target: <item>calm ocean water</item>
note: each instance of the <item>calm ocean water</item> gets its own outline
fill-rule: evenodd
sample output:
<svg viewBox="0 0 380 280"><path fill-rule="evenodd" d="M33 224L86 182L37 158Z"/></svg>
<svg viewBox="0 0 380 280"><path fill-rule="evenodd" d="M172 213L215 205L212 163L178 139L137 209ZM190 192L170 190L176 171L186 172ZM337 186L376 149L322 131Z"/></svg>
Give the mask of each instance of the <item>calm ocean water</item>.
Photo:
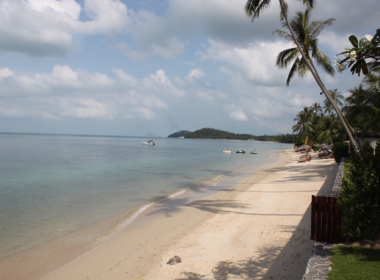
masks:
<svg viewBox="0 0 380 280"><path fill-rule="evenodd" d="M197 140L185 139L153 138L157 145L153 147L140 145L147 138L127 137L108 137L16 134L0 134L0 260L37 246L121 215L138 208L160 197L174 193L183 189L195 187L203 181L214 178L224 173L254 165L259 166L276 150L293 148L292 146L276 143L247 141ZM258 155L223 154L220 150L227 149L234 150L243 149L248 152L255 147ZM94 240L109 230L102 228L90 231ZM111 223L106 226L115 225Z"/></svg>

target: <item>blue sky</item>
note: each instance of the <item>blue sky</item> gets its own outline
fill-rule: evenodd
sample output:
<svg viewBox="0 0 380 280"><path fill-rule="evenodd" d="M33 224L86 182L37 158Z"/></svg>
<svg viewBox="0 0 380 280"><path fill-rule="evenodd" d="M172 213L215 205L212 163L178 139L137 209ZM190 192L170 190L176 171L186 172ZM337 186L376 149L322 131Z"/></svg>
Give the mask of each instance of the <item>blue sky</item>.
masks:
<svg viewBox="0 0 380 280"><path fill-rule="evenodd" d="M0 132L55 133L107 135L152 136L165 136L176 131L184 129L193 131L205 127L211 127L239 133L266 134L290 133L295 115L304 107L316 102L323 103L323 97L310 74L304 79L294 78L289 87L284 86L289 69L279 69L274 65L278 52L292 45L271 33L280 27L278 1L273 0L270 8L263 13L259 20L252 22L244 14L244 0L186 0L145 1L131 0L0 0ZM360 37L366 34L373 34L379 26L380 4L379 0L319 0L313 12L313 18L320 19L335 18L337 22L320 33L319 47L333 60L333 56L349 47L348 36L354 34ZM320 72L328 89L336 88L346 96L349 89L359 84L360 79L346 71L331 78ZM299 1L288 1L291 18L297 10L305 10Z"/></svg>

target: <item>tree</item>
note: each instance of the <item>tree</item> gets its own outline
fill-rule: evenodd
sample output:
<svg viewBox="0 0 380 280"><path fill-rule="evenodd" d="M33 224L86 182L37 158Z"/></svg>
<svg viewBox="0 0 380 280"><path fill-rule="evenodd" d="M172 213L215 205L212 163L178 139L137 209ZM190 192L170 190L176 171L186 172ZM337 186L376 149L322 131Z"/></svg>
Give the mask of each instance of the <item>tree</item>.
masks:
<svg viewBox="0 0 380 280"><path fill-rule="evenodd" d="M294 121L298 122L292 127L293 131L294 132L302 134L307 134L308 132L313 130L313 128L311 124L311 119L313 114L309 107L304 107L304 109L297 114L296 118L294 118Z"/></svg>
<svg viewBox="0 0 380 280"><path fill-rule="evenodd" d="M322 67L325 72L334 77L335 72L330 60L318 47L318 40L317 38L320 33L327 25L331 25L336 19L330 18L324 21L318 20L314 20L310 23L310 18L311 14L309 9L304 12L297 12L295 17L291 20L291 26L297 37L293 38L288 32L281 30L276 30L272 33L277 34L292 43L297 40L301 46L307 60L313 65L313 60ZM289 86L290 81L296 72L301 79L310 71L306 64L297 47L293 47L280 52L277 57L276 65L280 68L286 68L290 63L294 61L285 84ZM285 29L287 26L286 22L282 24Z"/></svg>
<svg viewBox="0 0 380 280"><path fill-rule="evenodd" d="M348 91L352 94L345 99L346 106L342 109L346 114L347 118L352 124L354 126L360 128L363 134L368 132L375 133L380 133L380 92L377 87L371 86L371 81L368 81L367 76L360 86ZM375 76L377 75L373 74Z"/></svg>
<svg viewBox="0 0 380 280"><path fill-rule="evenodd" d="M334 136L337 132L337 120L334 114L329 116L323 116L318 124L318 127L319 131L317 139L320 140L324 139L328 137L332 145L333 143L333 134Z"/></svg>
<svg viewBox="0 0 380 280"><path fill-rule="evenodd" d="M303 50L298 40L294 40L294 44L295 43L306 65L324 94L329 99L341 122L355 150L355 151L359 152L358 145L356 141L353 137L351 132L341 112L337 106L332 100L330 95L328 91L324 85L317 71L313 65L307 59L306 55ZM270 4L271 0L247 0L245 7L246 14L251 17L252 21L260 16L261 12L267 8ZM287 16L288 4L283 0L279 0L281 11L280 19L285 21L290 33L293 38L297 38L292 28ZM314 4L314 0L302 0L303 4L306 4L308 8L312 8Z"/></svg>
<svg viewBox="0 0 380 280"><path fill-rule="evenodd" d="M373 36L366 34L359 42L356 36L352 35L349 38L349 40L354 47L347 50L337 55L344 55L347 57L341 61L337 56L334 63L340 73L348 67L351 67L350 72L351 70L352 74L357 73L359 77L361 72L366 75L368 74L369 70L375 70L380 68L380 29L377 29L376 34ZM370 60L369 62L365 61L368 59Z"/></svg>
<svg viewBox="0 0 380 280"><path fill-rule="evenodd" d="M336 104L340 106L344 106L343 105L344 96L339 92L338 93L338 89L333 89L335 90L329 90L331 97ZM326 114L332 115L333 113L333 108L331 102L326 98L324 101L324 108L325 114L328 113Z"/></svg>
<svg viewBox="0 0 380 280"><path fill-rule="evenodd" d="M322 116L323 114L322 108L320 104L318 103L313 103L311 107L310 105L310 110L315 114L319 116Z"/></svg>

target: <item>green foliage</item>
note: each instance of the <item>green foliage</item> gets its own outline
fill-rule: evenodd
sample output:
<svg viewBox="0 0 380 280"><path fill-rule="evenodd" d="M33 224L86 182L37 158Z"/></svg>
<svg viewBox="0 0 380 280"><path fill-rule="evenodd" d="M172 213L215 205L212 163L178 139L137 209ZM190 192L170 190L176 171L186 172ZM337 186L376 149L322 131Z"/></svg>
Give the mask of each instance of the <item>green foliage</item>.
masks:
<svg viewBox="0 0 380 280"><path fill-rule="evenodd" d="M304 139L299 138L294 144L294 145L298 147L303 145L304 143Z"/></svg>
<svg viewBox="0 0 380 280"><path fill-rule="evenodd" d="M209 128L202 128L186 135L185 138L189 138L208 139L228 139L233 140L231 139L238 140L244 140L253 139L254 137L253 135L249 134L237 134L217 129Z"/></svg>
<svg viewBox="0 0 380 280"><path fill-rule="evenodd" d="M337 67L339 72L343 71L347 67L351 67L350 71L354 74L356 73L359 77L361 72L366 75L368 74L368 68L372 69L380 67L380 29L377 29L376 33L373 37L373 39L369 42L363 38L364 39L359 40L353 35L349 36L349 40L354 47L347 50L337 55L346 55L346 58L340 61L338 58L334 61ZM366 59L371 59L371 63L367 63Z"/></svg>
<svg viewBox="0 0 380 280"><path fill-rule="evenodd" d="M346 161L344 164L343 174L343 178L346 178L348 180L351 168L352 168L352 164L351 161Z"/></svg>
<svg viewBox="0 0 380 280"><path fill-rule="evenodd" d="M334 76L335 71L328 56L323 53L318 47L318 36L325 27L330 25L336 20L332 18L323 21L321 20L311 20L311 10L306 8L305 12L298 11L291 21L290 26L294 32L296 39L289 33L283 30L275 30L273 33L278 35L288 41L294 43L297 41L305 54L305 58L300 56L300 50L296 47L289 48L279 53L277 57L276 65L280 68L286 68L292 64L286 83L288 87L290 82L296 73L301 78L305 77L309 70L306 60L313 64L313 60L318 65L327 73L332 76ZM283 21L283 27L289 29L287 23Z"/></svg>
<svg viewBox="0 0 380 280"><path fill-rule="evenodd" d="M376 155L365 157L357 155L352 155L351 160L352 164L348 178L343 178L341 197L342 219L342 228L343 236L347 239L371 239L377 241L380 236L380 145L378 141L376 149Z"/></svg>
<svg viewBox="0 0 380 280"><path fill-rule="evenodd" d="M338 142L333 145L332 150L334 158L337 163L340 163L341 158L343 157L347 157L349 156L348 154L349 144L344 142Z"/></svg>
<svg viewBox="0 0 380 280"><path fill-rule="evenodd" d="M374 151L373 149L367 140L365 140L362 148L366 156L368 156L372 155Z"/></svg>
<svg viewBox="0 0 380 280"><path fill-rule="evenodd" d="M260 141L268 141L284 143L294 143L299 137L299 135L295 134L279 134L277 135L271 136L267 135L257 136L253 136L254 139Z"/></svg>
<svg viewBox="0 0 380 280"><path fill-rule="evenodd" d="M186 135L185 138L210 139L218 139L241 140L247 140L249 139L261 141L270 141L284 143L293 143L300 137L295 134L281 134L270 136L271 135L256 136L249 134L237 134L226 131L210 128L202 128Z"/></svg>
<svg viewBox="0 0 380 280"><path fill-rule="evenodd" d="M379 263L380 257L380 250L369 248L362 247L358 246L352 247L339 246L333 248L333 254L330 259L332 263L332 269L329 273L328 278L330 280L344 280L348 279L352 280L373 279L371 280L380 279L380 267Z"/></svg>
<svg viewBox="0 0 380 280"><path fill-rule="evenodd" d="M316 146L312 145L312 149L316 152L320 150L321 148L318 146Z"/></svg>

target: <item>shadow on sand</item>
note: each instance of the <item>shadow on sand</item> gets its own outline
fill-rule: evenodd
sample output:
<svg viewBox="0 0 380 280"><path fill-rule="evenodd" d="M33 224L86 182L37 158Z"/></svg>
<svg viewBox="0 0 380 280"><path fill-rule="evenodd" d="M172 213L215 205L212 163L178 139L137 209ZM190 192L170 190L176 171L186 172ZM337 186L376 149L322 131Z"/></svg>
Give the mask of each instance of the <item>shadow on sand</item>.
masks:
<svg viewBox="0 0 380 280"><path fill-rule="evenodd" d="M219 262L212 270L212 277L191 272L182 272L182 277L175 280L187 280L210 279L220 280L225 279L301 279L305 271L309 255L311 254L313 243L309 240L310 234L310 205L304 214L300 222L296 227L287 227L286 230L294 232L287 244L283 247L267 247L255 252L255 255L250 258L242 260L226 261ZM304 182L321 180L321 178L326 178L323 185L316 195L329 195L337 172L338 165L319 166L305 169L301 164L299 167L287 167L266 171L270 174L280 171L295 172L303 171L303 176L289 176L288 183L299 182ZM236 213L244 215L267 215L265 214L245 213L239 211L239 209L247 209L247 205L237 203L233 201L212 201L202 200L192 202L186 205L208 212L225 214L232 213ZM293 216L298 214L279 214L275 216ZM226 191L245 191L243 190L226 189ZM271 183L279 182L284 183L283 177L281 181L271 181ZM293 265L293 269L288 269L289 265ZM232 210L225 210L226 206ZM297 268L295 271L294 264ZM269 216L274 214L267 214Z"/></svg>

